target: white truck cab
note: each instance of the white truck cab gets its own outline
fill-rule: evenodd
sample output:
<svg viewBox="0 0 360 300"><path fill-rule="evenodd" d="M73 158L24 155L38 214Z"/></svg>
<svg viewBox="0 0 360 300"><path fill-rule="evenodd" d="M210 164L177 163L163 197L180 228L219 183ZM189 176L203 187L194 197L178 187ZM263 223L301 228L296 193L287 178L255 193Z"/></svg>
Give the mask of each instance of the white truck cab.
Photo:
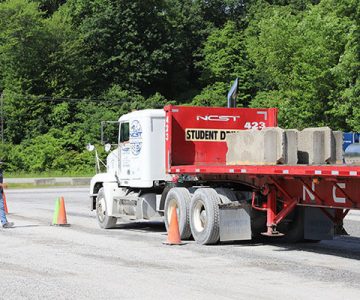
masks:
<svg viewBox="0 0 360 300"><path fill-rule="evenodd" d="M159 202L161 197L161 193L157 194L156 191L161 184L165 183L169 176L165 171L165 112L161 109L147 109L149 110L135 111L124 115L119 118L119 128L118 147L110 152L106 161L106 173L100 173L95 175L92 179L90 185L90 190L91 210L96 209L99 223L101 227L106 228L112 227L116 222L117 218L126 216L131 218L140 219L149 219L156 216L160 216L159 211Z"/></svg>

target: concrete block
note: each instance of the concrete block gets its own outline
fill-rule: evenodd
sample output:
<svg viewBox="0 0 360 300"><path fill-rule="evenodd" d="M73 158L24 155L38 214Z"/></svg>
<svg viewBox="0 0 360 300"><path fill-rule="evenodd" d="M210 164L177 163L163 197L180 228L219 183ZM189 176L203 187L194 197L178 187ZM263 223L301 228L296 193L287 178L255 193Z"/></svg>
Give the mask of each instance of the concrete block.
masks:
<svg viewBox="0 0 360 300"><path fill-rule="evenodd" d="M229 165L234 165L238 163L243 160L243 157L251 157L251 159L259 160L257 153L252 154L250 149L249 149L244 145L249 145L254 144L255 137L252 133L256 130L250 130L248 131L241 132L235 133L228 133L226 136L226 141L228 149L226 156L226 163ZM241 155L239 154L241 151Z"/></svg>
<svg viewBox="0 0 360 300"><path fill-rule="evenodd" d="M324 155L329 155L330 153L330 157L326 160L327 163L332 164L342 164L343 162L343 132L339 131L333 131L329 128L327 127L324 138L330 140L328 141L327 141L326 145L330 145L330 150Z"/></svg>
<svg viewBox="0 0 360 300"><path fill-rule="evenodd" d="M287 164L293 165L297 164L298 160L297 152L298 138L298 133L299 131L295 129L287 129L289 130L285 130L285 140L286 138L285 145L286 145L285 149L285 153L286 157L285 162Z"/></svg>
<svg viewBox="0 0 360 300"><path fill-rule="evenodd" d="M302 131L298 133L298 162L301 164L342 164L342 145L343 141L342 132L337 131L333 132L329 127L319 127L315 128L307 128Z"/></svg>
<svg viewBox="0 0 360 300"><path fill-rule="evenodd" d="M259 161L260 164L264 163L267 164L281 164L285 163L286 156L285 145L285 137L284 130L280 128L276 127L277 128L265 128L257 133L258 139L263 141L264 145L263 152L264 150L264 159ZM255 148L256 150L256 145Z"/></svg>
<svg viewBox="0 0 360 300"><path fill-rule="evenodd" d="M335 143L332 131L329 127L320 127L315 130L322 130L324 133L324 159L325 163L331 163L335 155Z"/></svg>
<svg viewBox="0 0 360 300"><path fill-rule="evenodd" d="M325 164L325 143L324 145L325 134L324 130L316 128L307 128L299 132L298 137L298 164Z"/></svg>
<svg viewBox="0 0 360 300"><path fill-rule="evenodd" d="M341 131L333 131L333 135L335 143L335 158L333 162L333 163L338 164L343 164L344 155L343 150L343 132Z"/></svg>
<svg viewBox="0 0 360 300"><path fill-rule="evenodd" d="M286 135L284 129L278 128L266 128L262 130L248 130L240 131L235 133L227 134L226 140L228 148L226 159L226 163L229 165L271 165L287 163L287 158L289 155L287 154ZM293 133L289 133L289 138L294 138ZM291 154L292 160L294 155L295 154Z"/></svg>

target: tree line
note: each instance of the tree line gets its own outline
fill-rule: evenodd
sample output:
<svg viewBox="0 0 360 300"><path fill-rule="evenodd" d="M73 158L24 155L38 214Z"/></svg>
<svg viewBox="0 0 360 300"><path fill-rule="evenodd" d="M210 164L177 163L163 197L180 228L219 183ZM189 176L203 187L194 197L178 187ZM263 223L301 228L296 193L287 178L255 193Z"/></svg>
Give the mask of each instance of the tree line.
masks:
<svg viewBox="0 0 360 300"><path fill-rule="evenodd" d="M348 131L360 131L360 0L101 0L0 0L0 85L3 133L3 142L0 147L1 159L6 162L6 169L13 172L40 172L56 170L66 173L88 173L93 169L92 155L84 150L86 143L99 141L101 120L117 120L121 114L137 109L161 107L167 103L213 106L225 106L227 93L234 78L239 78L238 107L279 107L279 126L286 128L302 128L312 126L329 126L334 129Z"/></svg>

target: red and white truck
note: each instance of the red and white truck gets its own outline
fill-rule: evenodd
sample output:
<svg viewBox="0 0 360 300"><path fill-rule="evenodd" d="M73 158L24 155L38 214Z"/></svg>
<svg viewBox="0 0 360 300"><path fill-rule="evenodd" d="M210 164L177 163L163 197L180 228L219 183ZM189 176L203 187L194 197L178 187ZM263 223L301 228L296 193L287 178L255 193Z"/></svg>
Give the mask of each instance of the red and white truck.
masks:
<svg viewBox="0 0 360 300"><path fill-rule="evenodd" d="M135 111L120 117L118 147L109 153L106 163L106 172L97 174L92 178L90 186L90 202L91 210L95 210L99 224L103 228L112 228L116 223L118 218L130 220L150 220L164 217L166 228L170 221L171 208L175 207L178 214L179 228L182 239L194 238L199 244L213 244L220 241L249 240L261 234L291 241L332 239L334 232L334 225L340 224L350 209L360 209L360 166L340 165L226 165L227 144L225 140L227 134L241 130L258 129L277 126L277 109L223 108L176 106L169 105L162 110L151 110Z"/></svg>

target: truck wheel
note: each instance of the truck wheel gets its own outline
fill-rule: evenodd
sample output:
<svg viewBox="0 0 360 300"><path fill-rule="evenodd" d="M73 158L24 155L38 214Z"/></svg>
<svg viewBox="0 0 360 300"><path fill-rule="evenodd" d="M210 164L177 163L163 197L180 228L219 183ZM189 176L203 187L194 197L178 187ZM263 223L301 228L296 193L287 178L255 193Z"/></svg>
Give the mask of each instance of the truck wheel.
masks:
<svg viewBox="0 0 360 300"><path fill-rule="evenodd" d="M202 244L214 244L218 242L220 237L219 226L219 211L220 197L214 189L210 188L199 188L194 194L191 200L190 207L190 225L192 234L196 242Z"/></svg>
<svg viewBox="0 0 360 300"><path fill-rule="evenodd" d="M179 230L181 239L189 239L191 236L191 231L189 221L189 206L191 198L189 191L185 188L172 188L168 193L165 202L164 212L166 229L168 230L171 218L172 207L175 207L177 212L179 225Z"/></svg>
<svg viewBox="0 0 360 300"><path fill-rule="evenodd" d="M105 197L104 188L101 188L98 193L96 200L96 213L98 222L100 227L106 229L108 229L114 227L117 221L117 218L110 216L108 216L108 213L106 205L106 201Z"/></svg>

